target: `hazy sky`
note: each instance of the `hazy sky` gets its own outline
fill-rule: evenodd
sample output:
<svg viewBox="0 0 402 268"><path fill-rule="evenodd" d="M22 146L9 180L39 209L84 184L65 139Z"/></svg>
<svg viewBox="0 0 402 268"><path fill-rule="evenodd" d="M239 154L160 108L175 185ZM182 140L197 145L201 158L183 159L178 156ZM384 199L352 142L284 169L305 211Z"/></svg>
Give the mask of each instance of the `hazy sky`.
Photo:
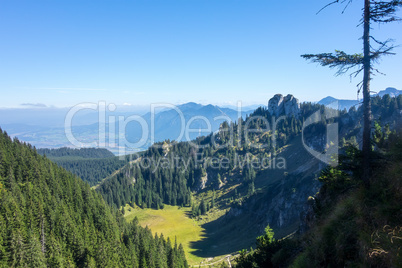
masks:
<svg viewBox="0 0 402 268"><path fill-rule="evenodd" d="M360 81L360 77L351 81L347 75L339 77L334 76L335 71L306 62L299 55L307 53L331 52L338 48L349 53L362 52L361 40L362 28L358 27L363 1L354 1L343 15L341 5L334 5L315 15L330 0L288 1L257 0L175 0L111 1L91 0L8 1L2 0L0 8L0 107L14 107L29 103L51 105L60 107L71 106L81 102L97 102L104 99L107 103L142 105L154 102L182 103L189 101L218 104L236 103L239 99L245 104L266 103L274 93L291 93L303 101L316 101L329 95L339 98L356 99L356 84ZM397 55L385 58L378 67L388 76L376 76L372 82L372 90L378 91L390 86L402 89L402 48L396 48ZM402 44L402 22L390 25L374 26L373 30L378 39L394 38L397 44Z"/></svg>

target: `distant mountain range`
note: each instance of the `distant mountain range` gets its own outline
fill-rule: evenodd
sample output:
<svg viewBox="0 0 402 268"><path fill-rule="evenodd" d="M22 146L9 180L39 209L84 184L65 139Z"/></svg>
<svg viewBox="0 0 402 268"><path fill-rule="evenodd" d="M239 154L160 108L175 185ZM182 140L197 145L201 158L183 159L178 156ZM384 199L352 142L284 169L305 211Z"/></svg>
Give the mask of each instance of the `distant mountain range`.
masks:
<svg viewBox="0 0 402 268"><path fill-rule="evenodd" d="M119 140L127 144L140 144L131 150L136 151L144 150L153 142L163 141L167 139L179 141L192 140L199 136L204 136L219 129L220 124L224 121L237 121L239 117L244 117L254 110L244 110L238 111L234 109L221 107L214 105L204 105L190 102L181 105L169 107L158 107L153 113L149 112L142 115L134 112L124 111L105 113L106 123L99 125L97 112L92 110L84 110L77 113L72 119L72 132L76 140L83 147L96 147L100 137L105 139L106 143L100 145L117 154L124 144L119 144ZM21 140L30 143L38 148L50 148L73 147L65 135L64 122L68 109L44 108L27 108L27 109L0 109L0 127L13 137L17 137ZM29 118L35 118L35 120L24 119L24 110ZM110 118L114 119L115 123L109 122ZM117 146L111 146L111 142L115 142ZM141 123L146 126L143 131ZM15 116L14 120L9 118ZM37 114L38 118L32 115ZM16 110L16 115L12 112Z"/></svg>
<svg viewBox="0 0 402 268"><path fill-rule="evenodd" d="M356 106L360 104L360 101L358 100L351 100L337 99L333 97L329 96L328 96L319 101L318 104L329 106L332 108L338 109L341 110L345 110L343 109L349 110L351 107L356 105Z"/></svg>
<svg viewBox="0 0 402 268"><path fill-rule="evenodd" d="M155 126L154 135L155 142L167 139L179 141L188 140L192 140L199 136L204 136L209 134L218 130L220 125L224 121L237 121L239 117L243 117L247 114L252 112L254 110L244 111L237 111L233 109L210 105L203 105L191 102L177 106L177 109L168 109L153 115L150 113L145 114L142 118L151 126L153 119ZM134 140L141 136L141 130L138 123L127 125L127 139ZM182 130L183 122L188 132L181 133ZM185 135L181 138L179 138L181 134Z"/></svg>
<svg viewBox="0 0 402 268"><path fill-rule="evenodd" d="M242 110L247 111L253 111L260 107L264 107L267 105L263 104L253 104L255 105L241 106ZM222 105L219 107L234 109L232 110L237 110L237 106L235 105Z"/></svg>
<svg viewBox="0 0 402 268"><path fill-rule="evenodd" d="M381 97L385 96L383 95L389 94L391 98L392 97L395 97L402 94L402 90L398 90L395 88L390 87L386 88L387 89L381 91L374 95L377 95Z"/></svg>
<svg viewBox="0 0 402 268"><path fill-rule="evenodd" d="M320 100L318 103L319 104L332 107L341 110L345 109L348 110L353 106L358 106L361 104L362 100L353 100L337 99L333 97L329 96ZM380 91L376 94L371 95L374 96L378 96L382 97L385 95L389 93L390 97L395 97L402 94L402 90L398 90L395 88L389 87L384 90Z"/></svg>
<svg viewBox="0 0 402 268"><path fill-rule="evenodd" d="M64 126L64 121L69 109L63 108L46 107L18 109L0 109L0 127L13 137L17 137L21 140L30 143L38 148L77 147L77 143L82 147L98 147L98 142L101 137L107 142L100 145L117 154L124 145L120 141L124 141L125 144L139 144L130 151L138 151L146 149L154 142L162 141L167 139L179 141L192 140L200 136L204 136L219 129L220 124L224 121L237 121L240 116L244 117L260 106L267 107L263 105L254 105L243 107L238 112L235 105L223 107L210 104L206 105L190 102L176 106L168 107L159 107L153 113L149 112L145 113L144 107L117 107L115 112L105 112L106 124L99 125L99 114L96 110L84 109L75 114L72 121L72 132L77 142L75 146L67 139ZM355 100L338 99L328 96L317 103L342 110L348 110L353 106L359 106L361 101ZM381 97L388 94L392 97L402 94L401 90L390 87L375 94ZM107 120L114 118L114 124ZM142 125L146 126L143 133Z"/></svg>

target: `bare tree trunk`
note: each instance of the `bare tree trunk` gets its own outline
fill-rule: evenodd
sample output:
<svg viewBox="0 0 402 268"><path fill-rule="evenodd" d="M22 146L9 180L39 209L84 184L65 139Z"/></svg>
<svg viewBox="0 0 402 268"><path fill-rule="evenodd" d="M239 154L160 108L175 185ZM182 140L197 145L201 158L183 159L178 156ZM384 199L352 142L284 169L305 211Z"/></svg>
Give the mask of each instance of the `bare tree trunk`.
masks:
<svg viewBox="0 0 402 268"><path fill-rule="evenodd" d="M370 168L371 139L371 114L370 91L370 77L371 69L370 46L370 0L365 0L364 9L364 31L363 38L364 52L363 65L364 69L363 84L363 106L364 118L363 141L363 180L364 184L369 188Z"/></svg>

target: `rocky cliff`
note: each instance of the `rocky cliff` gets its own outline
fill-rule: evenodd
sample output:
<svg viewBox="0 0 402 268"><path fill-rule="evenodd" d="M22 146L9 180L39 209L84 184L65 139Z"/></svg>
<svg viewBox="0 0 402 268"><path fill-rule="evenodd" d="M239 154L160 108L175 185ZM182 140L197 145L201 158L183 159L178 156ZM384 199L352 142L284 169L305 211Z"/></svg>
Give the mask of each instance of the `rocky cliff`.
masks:
<svg viewBox="0 0 402 268"><path fill-rule="evenodd" d="M300 104L297 98L290 94L284 97L284 96L280 94L276 94L274 97L269 100L268 105L268 111L269 111L271 115L279 116L283 115L290 116L299 116L300 112Z"/></svg>

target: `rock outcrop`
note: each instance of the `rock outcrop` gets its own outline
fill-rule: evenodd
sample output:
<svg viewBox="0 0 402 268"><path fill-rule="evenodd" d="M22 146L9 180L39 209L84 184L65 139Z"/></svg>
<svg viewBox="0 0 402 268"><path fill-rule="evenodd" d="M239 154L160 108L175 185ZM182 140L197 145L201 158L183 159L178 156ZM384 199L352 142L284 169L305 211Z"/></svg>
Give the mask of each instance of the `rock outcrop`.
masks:
<svg viewBox="0 0 402 268"><path fill-rule="evenodd" d="M281 94L277 94L269 100L268 105L268 110L271 115L279 116L279 115L283 114L284 110L284 105L283 103L284 99L282 95Z"/></svg>
<svg viewBox="0 0 402 268"><path fill-rule="evenodd" d="M290 94L284 97L280 94L276 94L274 97L269 100L268 105L268 110L271 115L275 115L277 117L282 115L291 116L295 116L295 117L299 116L300 112L300 104L297 98Z"/></svg>

